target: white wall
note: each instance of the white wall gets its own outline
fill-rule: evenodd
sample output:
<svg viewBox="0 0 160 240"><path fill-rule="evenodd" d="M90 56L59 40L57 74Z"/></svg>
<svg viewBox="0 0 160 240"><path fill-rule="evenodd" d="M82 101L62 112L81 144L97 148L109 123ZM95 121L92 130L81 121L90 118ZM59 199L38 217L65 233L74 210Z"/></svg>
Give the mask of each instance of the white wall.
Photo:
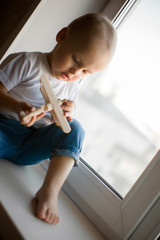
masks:
<svg viewBox="0 0 160 240"><path fill-rule="evenodd" d="M59 30L67 25L74 19L84 14L91 12L98 12L102 11L107 4L108 0L78 0L80 1L74 0L42 0L39 5L34 12L23 28L20 33L15 40L6 53L4 57L8 55L10 52L27 51L41 51L43 52L52 50L56 42L55 40L56 34Z"/></svg>

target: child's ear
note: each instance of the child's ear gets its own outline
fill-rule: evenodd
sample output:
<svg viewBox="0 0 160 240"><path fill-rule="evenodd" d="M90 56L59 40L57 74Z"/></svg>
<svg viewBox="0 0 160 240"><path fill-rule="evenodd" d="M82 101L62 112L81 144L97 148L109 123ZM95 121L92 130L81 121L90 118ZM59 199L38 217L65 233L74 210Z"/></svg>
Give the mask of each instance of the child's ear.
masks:
<svg viewBox="0 0 160 240"><path fill-rule="evenodd" d="M68 30L69 31L67 27L65 27L62 29L57 33L56 40L58 43L62 41L68 34Z"/></svg>

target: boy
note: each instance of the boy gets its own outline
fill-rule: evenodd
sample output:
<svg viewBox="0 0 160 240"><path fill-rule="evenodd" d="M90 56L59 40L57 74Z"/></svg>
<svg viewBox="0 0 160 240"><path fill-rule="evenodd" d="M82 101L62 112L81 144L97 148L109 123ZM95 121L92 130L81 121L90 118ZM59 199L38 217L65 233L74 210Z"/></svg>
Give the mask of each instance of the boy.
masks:
<svg viewBox="0 0 160 240"><path fill-rule="evenodd" d="M5 158L17 164L24 165L36 164L45 159L50 158L50 164L44 182L42 186L36 195L37 205L37 217L46 222L52 224L57 224L59 220L57 205L59 192L62 186L73 166L77 164L84 136L84 132L80 124L76 120L72 118L79 85L79 80L85 76L99 71L105 68L109 62L115 49L116 37L115 31L109 21L100 14L87 14L75 20L70 24L59 32L56 38L57 44L53 50L49 53L42 53L38 52L28 53L20 53L12 54L3 61L0 68L0 158ZM44 100L40 92L40 77L44 74L48 76L52 85L54 92L58 98L68 100L61 106L71 126L72 131L68 134L63 133L52 121L50 114L42 114L32 117L28 117L27 123L20 114L21 110L27 113L44 104Z"/></svg>

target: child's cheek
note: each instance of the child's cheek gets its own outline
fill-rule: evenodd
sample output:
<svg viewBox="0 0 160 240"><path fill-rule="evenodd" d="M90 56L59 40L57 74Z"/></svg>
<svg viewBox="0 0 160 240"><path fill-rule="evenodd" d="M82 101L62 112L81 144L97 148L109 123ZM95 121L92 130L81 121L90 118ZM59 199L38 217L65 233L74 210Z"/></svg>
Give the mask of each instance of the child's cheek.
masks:
<svg viewBox="0 0 160 240"><path fill-rule="evenodd" d="M72 67L71 64L70 58L66 56L61 57L61 55L56 61L55 66L56 68L62 71L66 71Z"/></svg>

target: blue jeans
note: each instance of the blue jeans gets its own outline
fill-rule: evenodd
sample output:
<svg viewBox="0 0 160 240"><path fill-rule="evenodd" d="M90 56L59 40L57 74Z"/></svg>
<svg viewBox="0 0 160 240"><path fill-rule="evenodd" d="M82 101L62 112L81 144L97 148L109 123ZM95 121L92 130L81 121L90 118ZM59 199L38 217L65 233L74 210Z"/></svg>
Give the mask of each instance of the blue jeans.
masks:
<svg viewBox="0 0 160 240"><path fill-rule="evenodd" d="M33 127L28 127L21 125L18 121L10 119L5 118L4 116L0 114L0 158L4 158L9 160L17 164L22 165L29 165L36 164L44 160L56 155L63 155L72 157L75 161L75 165L79 164L78 163L79 157L82 147L82 143L84 138L84 131L79 122L75 119L71 122L69 122L71 127L71 132L67 134L62 132L62 130L54 124L37 129Z"/></svg>

